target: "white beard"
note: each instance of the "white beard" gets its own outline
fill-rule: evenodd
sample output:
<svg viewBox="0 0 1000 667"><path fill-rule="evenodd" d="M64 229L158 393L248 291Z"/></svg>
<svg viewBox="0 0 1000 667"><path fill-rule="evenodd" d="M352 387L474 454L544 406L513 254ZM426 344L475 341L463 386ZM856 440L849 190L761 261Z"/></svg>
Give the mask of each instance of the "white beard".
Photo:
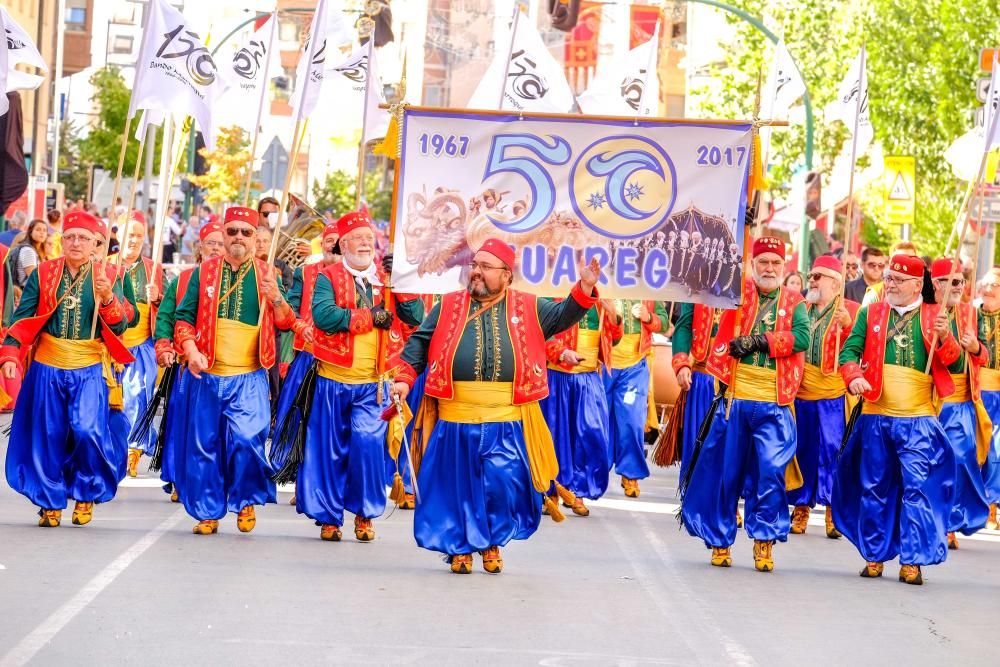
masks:
<svg viewBox="0 0 1000 667"><path fill-rule="evenodd" d="M817 288L809 288L805 296L806 301L811 304L815 304L820 301L822 296L821 291Z"/></svg>

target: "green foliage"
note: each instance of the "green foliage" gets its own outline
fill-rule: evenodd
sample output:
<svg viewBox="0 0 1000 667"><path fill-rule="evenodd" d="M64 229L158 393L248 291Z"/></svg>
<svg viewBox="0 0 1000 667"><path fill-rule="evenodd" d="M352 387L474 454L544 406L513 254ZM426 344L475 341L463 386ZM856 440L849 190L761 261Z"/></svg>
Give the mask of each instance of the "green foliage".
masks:
<svg viewBox="0 0 1000 667"><path fill-rule="evenodd" d="M356 186L357 176L344 170L339 170L327 173L323 181L315 180L313 186L313 205L319 212L332 211L334 219L355 208ZM390 220L392 195L391 189L383 187L383 175L379 172L366 172L364 187L365 198L373 220Z"/></svg>
<svg viewBox="0 0 1000 667"><path fill-rule="evenodd" d="M253 160L249 150L250 139L240 127L231 126L219 129L216 139L216 150L211 151L204 147L199 151L207 166L207 173L201 176L190 176L190 181L196 186L205 190L205 200L211 203L242 203L246 185L247 169L251 168Z"/></svg>
<svg viewBox="0 0 1000 667"><path fill-rule="evenodd" d="M916 214L913 236L923 253L934 255L944 251L965 183L956 179L942 156L952 141L972 126L972 110L977 106L974 89L980 48L1000 44L1000 4L968 0L859 0L853 3L812 0L728 0L731 4L757 16L768 16L767 26L775 33L783 33L788 49L798 64L810 93L815 117L815 167L828 175L850 132L840 123L824 123L821 110L835 98L837 87L864 40L867 44L870 110L876 138L887 155L912 155L917 159ZM737 26L735 39L726 51L726 61L714 74L725 79L725 85L700 103L707 116L750 117L759 71L767 76L772 51L761 32L730 14L728 18ZM785 186L794 170L804 165L805 127L800 125L773 132L770 173L774 187ZM867 235L884 241L899 235L884 222L880 193L870 193L863 199Z"/></svg>
<svg viewBox="0 0 1000 667"><path fill-rule="evenodd" d="M67 203L82 198L86 198L89 179L88 163L80 159L78 141L77 137L79 132L78 128L74 122L68 119L60 125L59 182L63 185L65 198Z"/></svg>
<svg viewBox="0 0 1000 667"><path fill-rule="evenodd" d="M122 136L125 126L131 92L116 67L108 66L94 72L89 81L94 89L93 101L97 110L97 115L86 137L76 140L76 148L80 160L87 164L98 165L113 174L117 168ZM134 172L139 142L134 139L134 132L139 116L132 121L123 169L123 178L130 178ZM158 132L155 147L155 155L159 155L160 140ZM154 160L154 173L158 173L159 160Z"/></svg>

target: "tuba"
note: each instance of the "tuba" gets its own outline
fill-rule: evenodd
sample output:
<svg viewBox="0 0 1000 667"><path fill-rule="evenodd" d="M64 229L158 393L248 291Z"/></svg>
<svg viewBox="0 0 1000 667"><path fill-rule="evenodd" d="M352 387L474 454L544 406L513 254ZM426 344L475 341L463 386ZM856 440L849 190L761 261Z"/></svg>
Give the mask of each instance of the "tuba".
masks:
<svg viewBox="0 0 1000 667"><path fill-rule="evenodd" d="M321 237L327 223L326 218L300 198L289 192L289 215L288 222L280 229L275 257L283 260L292 270L303 265L306 258L297 253L297 248L299 241L311 244L314 239Z"/></svg>

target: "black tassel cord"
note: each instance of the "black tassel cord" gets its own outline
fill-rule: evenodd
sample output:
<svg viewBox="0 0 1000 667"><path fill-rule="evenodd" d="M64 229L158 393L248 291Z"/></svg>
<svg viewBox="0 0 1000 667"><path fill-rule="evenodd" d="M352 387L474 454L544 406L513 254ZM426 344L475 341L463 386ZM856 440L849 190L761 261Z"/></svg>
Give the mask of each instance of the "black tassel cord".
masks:
<svg viewBox="0 0 1000 667"><path fill-rule="evenodd" d="M163 414L149 468L153 472L159 471L162 466L163 450L165 442L165 438L169 397L180 368L179 364L174 364L166 368L151 400L142 414L138 418L129 435L128 442L131 444L145 441L152 427L154 419L161 405L163 406Z"/></svg>
<svg viewBox="0 0 1000 667"><path fill-rule="evenodd" d="M296 394L291 408L278 425L270 454L271 465L278 470L271 477L276 484L286 484L296 481L298 468L303 459L307 426L311 414L317 375L317 362L314 362L306 373Z"/></svg>
<svg viewBox="0 0 1000 667"><path fill-rule="evenodd" d="M862 411L862 406L864 402L864 398L859 398L858 402L851 410L842 440L840 449L838 453L838 460L843 455L850 437L855 427L858 418Z"/></svg>
<svg viewBox="0 0 1000 667"><path fill-rule="evenodd" d="M720 385L719 391L713 399L699 429L697 437L686 467L679 481L678 492L681 502L677 514L678 523L683 527L683 516L682 512L684 496L685 496L699 458L700 453L709 434L716 414L722 404L727 389L726 385Z"/></svg>

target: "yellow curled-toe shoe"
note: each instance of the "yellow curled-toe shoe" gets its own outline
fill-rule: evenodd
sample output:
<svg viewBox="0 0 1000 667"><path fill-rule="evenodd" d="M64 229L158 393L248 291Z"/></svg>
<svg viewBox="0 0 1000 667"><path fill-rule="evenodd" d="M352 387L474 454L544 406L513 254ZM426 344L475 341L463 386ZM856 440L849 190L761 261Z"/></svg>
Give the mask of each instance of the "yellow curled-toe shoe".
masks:
<svg viewBox="0 0 1000 667"><path fill-rule="evenodd" d="M831 539L839 539L842 535L835 525L833 519L832 508L828 506L825 511L825 525L827 537Z"/></svg>
<svg viewBox="0 0 1000 667"><path fill-rule="evenodd" d="M994 503L990 505L988 518L986 528L995 530L1000 529L1000 522L998 522L998 513L997 515L998 505Z"/></svg>
<svg viewBox="0 0 1000 667"><path fill-rule="evenodd" d="M742 528L744 524L742 513L740 512L738 508L737 507L736 516L736 524L737 528Z"/></svg>
<svg viewBox="0 0 1000 667"><path fill-rule="evenodd" d="M398 505L401 510L415 510L415 495L410 493L405 493L403 501Z"/></svg>
<svg viewBox="0 0 1000 667"><path fill-rule="evenodd" d="M865 567L860 572L860 576L863 578L877 578L882 577L884 569L884 564L881 562L867 562Z"/></svg>
<svg viewBox="0 0 1000 667"><path fill-rule="evenodd" d="M174 503L179 503L180 501L179 497L179 493L176 485L174 485L170 496L170 501Z"/></svg>
<svg viewBox="0 0 1000 667"><path fill-rule="evenodd" d="M62 510L55 509L51 510L47 509L40 509L38 513L39 517L38 525L41 527L57 527L60 525L61 521Z"/></svg>
<svg viewBox="0 0 1000 667"><path fill-rule="evenodd" d="M621 483L625 496L631 498L638 498L640 494L639 484L637 480L622 477Z"/></svg>
<svg viewBox="0 0 1000 667"><path fill-rule="evenodd" d="M254 528L256 523L255 512L253 505L249 505L241 509L237 517L237 526L240 532L247 533L251 532Z"/></svg>
<svg viewBox="0 0 1000 667"><path fill-rule="evenodd" d="M356 516L354 523L354 530L357 541L368 542L373 541L375 537L375 533L372 520Z"/></svg>
<svg viewBox="0 0 1000 667"><path fill-rule="evenodd" d="M501 573L503 566L503 562L499 546L492 546L480 553L483 560L483 567L485 571L491 574L497 574Z"/></svg>
<svg viewBox="0 0 1000 667"><path fill-rule="evenodd" d="M947 546L949 550L959 550L959 543L955 532L947 532Z"/></svg>
<svg viewBox="0 0 1000 667"><path fill-rule="evenodd" d="M718 567L731 567L733 560L731 554L731 547L713 547L712 550L711 561L711 565Z"/></svg>
<svg viewBox="0 0 1000 667"><path fill-rule="evenodd" d="M810 508L807 506L800 505L795 507L792 513L790 531L793 534L804 534L807 529L810 512Z"/></svg>
<svg viewBox="0 0 1000 667"><path fill-rule="evenodd" d="M138 467L142 452L140 449L134 448L129 448L127 460L127 472L128 476L133 478L137 477L138 471Z"/></svg>
<svg viewBox="0 0 1000 667"><path fill-rule="evenodd" d="M93 509L94 503L77 501L74 508L72 516L72 524L81 526L91 523L93 516Z"/></svg>
<svg viewBox="0 0 1000 667"><path fill-rule="evenodd" d="M332 524L325 524L321 526L320 536L323 541L330 541L339 542L342 538L342 533L340 527Z"/></svg>
<svg viewBox="0 0 1000 667"><path fill-rule="evenodd" d="M585 517L590 515L590 510L585 506L583 498L577 496L572 507L572 512L578 516Z"/></svg>
<svg viewBox="0 0 1000 667"><path fill-rule="evenodd" d="M899 581L912 585L922 585L923 583L921 569L919 565L901 565L899 573Z"/></svg>
<svg viewBox="0 0 1000 667"><path fill-rule="evenodd" d="M197 535L209 535L218 533L219 524L219 520L202 520L192 528L192 532Z"/></svg>
<svg viewBox="0 0 1000 667"><path fill-rule="evenodd" d="M754 561L755 569L761 572L770 572L774 570L773 549L773 541L758 540L754 540Z"/></svg>
<svg viewBox="0 0 1000 667"><path fill-rule="evenodd" d="M470 574L472 570L473 559L471 554L459 554L450 556L450 568L452 573L459 574Z"/></svg>

